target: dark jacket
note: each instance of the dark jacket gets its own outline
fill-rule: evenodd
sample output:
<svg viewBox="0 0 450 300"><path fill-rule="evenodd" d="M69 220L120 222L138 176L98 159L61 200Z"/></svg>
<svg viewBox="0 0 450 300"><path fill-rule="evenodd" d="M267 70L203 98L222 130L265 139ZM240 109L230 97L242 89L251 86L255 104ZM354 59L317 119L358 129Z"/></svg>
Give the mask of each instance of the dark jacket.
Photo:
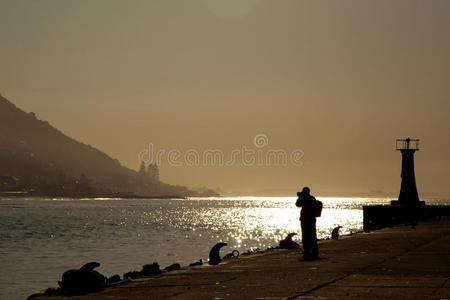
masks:
<svg viewBox="0 0 450 300"><path fill-rule="evenodd" d="M301 210L300 219L314 219L316 214L315 211L316 204L316 200L314 196L310 195L300 195L296 202L296 206L302 208Z"/></svg>

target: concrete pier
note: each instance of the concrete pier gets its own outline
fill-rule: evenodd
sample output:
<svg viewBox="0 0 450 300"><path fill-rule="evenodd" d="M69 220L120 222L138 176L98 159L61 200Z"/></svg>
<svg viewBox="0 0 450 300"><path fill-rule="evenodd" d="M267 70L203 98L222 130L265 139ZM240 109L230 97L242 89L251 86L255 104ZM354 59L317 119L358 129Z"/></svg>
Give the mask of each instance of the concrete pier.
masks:
<svg viewBox="0 0 450 300"><path fill-rule="evenodd" d="M419 222L414 229L403 225L365 233L359 233L336 240L320 241L319 246L322 259L311 262L300 261L300 250L275 250L227 261L217 266L192 267L151 277L141 278L119 284L105 289L99 293L67 298L59 296L39 297L38 299L98 300L103 299L330 299L450 299L450 217L443 217Z"/></svg>
<svg viewBox="0 0 450 300"><path fill-rule="evenodd" d="M363 206L363 225L364 231L369 231L402 224L412 225L421 220L433 217L450 216L450 206L426 205L378 205L374 206Z"/></svg>

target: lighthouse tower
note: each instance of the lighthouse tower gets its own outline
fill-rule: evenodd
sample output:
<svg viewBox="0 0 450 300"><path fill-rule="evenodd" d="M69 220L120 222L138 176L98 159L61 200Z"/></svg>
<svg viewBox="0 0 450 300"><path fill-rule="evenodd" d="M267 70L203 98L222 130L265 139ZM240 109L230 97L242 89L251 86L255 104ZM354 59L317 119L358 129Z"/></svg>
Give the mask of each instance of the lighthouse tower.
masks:
<svg viewBox="0 0 450 300"><path fill-rule="evenodd" d="M414 153L419 150L419 140L407 138L408 139L396 139L396 150L400 151L402 155L402 165L401 176L402 180L400 193L397 201L391 201L391 205L422 205L426 202L419 200L415 179L414 164Z"/></svg>

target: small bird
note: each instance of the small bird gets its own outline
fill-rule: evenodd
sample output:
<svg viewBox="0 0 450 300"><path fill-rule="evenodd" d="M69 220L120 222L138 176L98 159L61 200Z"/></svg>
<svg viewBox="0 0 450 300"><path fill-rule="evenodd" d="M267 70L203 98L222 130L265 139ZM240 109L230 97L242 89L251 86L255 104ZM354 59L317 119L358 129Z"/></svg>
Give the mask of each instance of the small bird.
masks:
<svg viewBox="0 0 450 300"><path fill-rule="evenodd" d="M335 227L332 231L331 236L332 239L334 239L338 240L339 238L339 231L342 227L343 226L339 226Z"/></svg>

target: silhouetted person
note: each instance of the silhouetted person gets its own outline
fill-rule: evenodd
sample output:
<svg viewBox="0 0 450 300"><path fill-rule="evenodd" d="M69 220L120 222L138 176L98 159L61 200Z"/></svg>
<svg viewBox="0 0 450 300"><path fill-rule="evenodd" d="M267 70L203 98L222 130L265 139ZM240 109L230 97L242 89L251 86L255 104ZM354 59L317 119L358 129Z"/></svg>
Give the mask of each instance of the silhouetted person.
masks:
<svg viewBox="0 0 450 300"><path fill-rule="evenodd" d="M304 187L302 192L297 193L298 197L296 202L296 206L301 208L300 218L302 234L303 251L303 259L308 260L313 260L318 258L318 250L316 230L316 216L317 206L316 199L310 194L310 190L308 187Z"/></svg>

